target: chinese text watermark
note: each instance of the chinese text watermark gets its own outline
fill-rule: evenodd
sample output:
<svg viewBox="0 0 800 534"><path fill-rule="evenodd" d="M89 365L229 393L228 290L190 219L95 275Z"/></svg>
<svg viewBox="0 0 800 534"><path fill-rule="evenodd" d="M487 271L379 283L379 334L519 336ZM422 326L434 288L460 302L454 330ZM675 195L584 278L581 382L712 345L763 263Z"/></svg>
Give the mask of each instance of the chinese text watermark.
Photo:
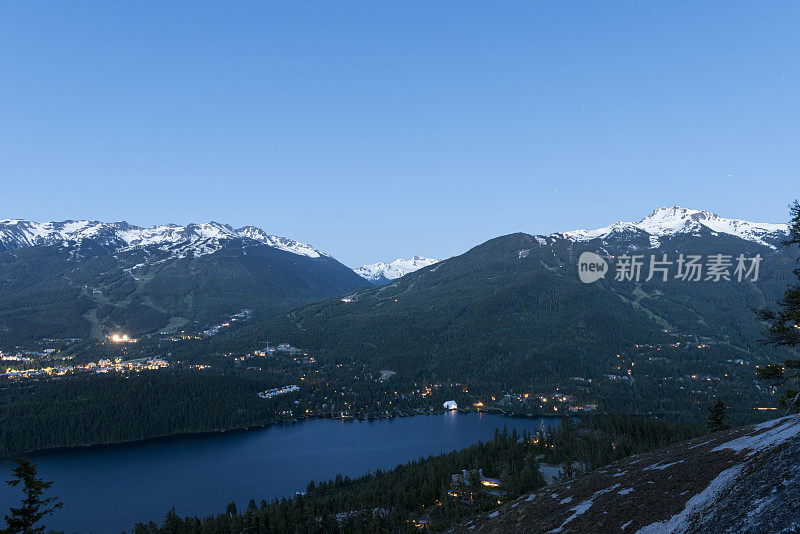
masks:
<svg viewBox="0 0 800 534"><path fill-rule="evenodd" d="M754 256L717 254L679 254L671 259L668 254L634 255L615 256L614 280L619 282L662 281L677 280L690 282L749 281L757 282L763 257L758 253ZM580 280L585 283L591 283L605 277L611 270L605 258L592 252L583 252L579 258L578 269Z"/></svg>

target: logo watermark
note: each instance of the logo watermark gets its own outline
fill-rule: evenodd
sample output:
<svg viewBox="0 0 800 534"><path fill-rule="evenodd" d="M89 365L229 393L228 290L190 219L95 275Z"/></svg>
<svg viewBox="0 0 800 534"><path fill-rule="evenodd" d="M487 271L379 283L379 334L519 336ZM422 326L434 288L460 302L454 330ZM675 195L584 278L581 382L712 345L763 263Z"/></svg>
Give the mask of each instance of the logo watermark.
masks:
<svg viewBox="0 0 800 534"><path fill-rule="evenodd" d="M675 280L692 282L749 281L758 281L762 257L759 253L752 257L741 254L737 256L722 254L679 254L671 260L668 254L634 255L625 255L604 257L592 252L583 252L578 259L578 278L584 283L592 283L605 277L611 270L608 260L615 260L614 269L614 280L621 282L648 282L652 280L664 282Z"/></svg>
<svg viewBox="0 0 800 534"><path fill-rule="evenodd" d="M591 283L605 277L609 269L608 264L603 257L592 252L582 252L579 258L578 271L580 280L584 283Z"/></svg>

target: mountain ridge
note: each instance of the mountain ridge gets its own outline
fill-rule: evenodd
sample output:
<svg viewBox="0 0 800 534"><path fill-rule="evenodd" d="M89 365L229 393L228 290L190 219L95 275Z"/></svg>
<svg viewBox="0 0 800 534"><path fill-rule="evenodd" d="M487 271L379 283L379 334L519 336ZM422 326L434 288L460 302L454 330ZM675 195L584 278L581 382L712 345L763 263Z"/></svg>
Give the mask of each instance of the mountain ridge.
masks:
<svg viewBox="0 0 800 534"><path fill-rule="evenodd" d="M616 233L641 231L658 238L676 234L696 232L704 228L714 232L727 234L775 248L775 244L764 240L780 234L787 234L789 229L788 224L774 223L760 223L739 219L727 219L709 211L691 209L678 206L658 208L642 219L636 222L618 221L610 225L592 230L580 229L552 234L579 241L587 241L595 239L605 239Z"/></svg>
<svg viewBox="0 0 800 534"><path fill-rule="evenodd" d="M186 240L198 246L183 251L199 255L210 254L219 250L221 241L236 239L249 240L299 255L315 258L331 255L305 243L269 233L258 227L251 225L235 228L228 224L215 222L155 225L147 227L132 225L124 221L107 222L94 220L72 220L41 222L24 219L2 219L0 223L0 251L34 246L76 243L89 239L99 240L124 252L152 246L166 248ZM539 238L564 238L576 241L604 240L619 234L643 232L657 239L680 233L691 233L705 229L738 237L775 248L775 237L788 232L788 225L779 223L761 223L738 219L724 218L710 211L685 208L680 206L665 206L655 210L639 221L617 221L610 225L590 230L585 228L549 234L529 234ZM387 263L381 261L352 269L360 276L373 283L393 280L442 260L416 256L409 259L399 258Z"/></svg>
<svg viewBox="0 0 800 534"><path fill-rule="evenodd" d="M196 256L214 253L220 249L220 242L233 239L249 240L299 255L315 258L329 255L304 243L284 237L270 234L255 226L246 226L236 229L229 225L212 221L205 223L192 223L184 225L170 224L141 227L130 224L124 221L110 222L87 220L73 220L42 222L19 219L0 220L0 250L12 250L35 246L80 244L86 240L93 240L117 248L120 253L153 246L165 250L185 241L193 245L181 252L191 252Z"/></svg>

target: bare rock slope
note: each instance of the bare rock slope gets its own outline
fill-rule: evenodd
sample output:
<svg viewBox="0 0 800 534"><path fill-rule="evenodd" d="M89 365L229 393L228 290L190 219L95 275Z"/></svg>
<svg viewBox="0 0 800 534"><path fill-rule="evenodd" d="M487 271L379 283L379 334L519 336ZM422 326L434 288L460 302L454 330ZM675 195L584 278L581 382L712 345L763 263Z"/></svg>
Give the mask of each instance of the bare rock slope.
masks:
<svg viewBox="0 0 800 534"><path fill-rule="evenodd" d="M537 493L522 497L453 530L458 533L612 532L681 533L800 532L800 416L793 415L756 425L713 434L626 459L584 476L549 487Z"/></svg>

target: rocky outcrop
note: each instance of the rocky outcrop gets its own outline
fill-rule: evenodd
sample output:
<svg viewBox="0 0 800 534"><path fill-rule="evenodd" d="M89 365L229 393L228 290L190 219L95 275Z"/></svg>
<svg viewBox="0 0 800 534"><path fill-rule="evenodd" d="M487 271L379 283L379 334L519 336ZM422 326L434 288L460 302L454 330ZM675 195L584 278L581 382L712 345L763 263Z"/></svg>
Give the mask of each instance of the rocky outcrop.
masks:
<svg viewBox="0 0 800 534"><path fill-rule="evenodd" d="M793 415L752 426L716 433L648 453L631 457L581 477L551 486L537 493L522 497L453 530L457 533L565 533L569 532L680 533L800 532L800 416Z"/></svg>

